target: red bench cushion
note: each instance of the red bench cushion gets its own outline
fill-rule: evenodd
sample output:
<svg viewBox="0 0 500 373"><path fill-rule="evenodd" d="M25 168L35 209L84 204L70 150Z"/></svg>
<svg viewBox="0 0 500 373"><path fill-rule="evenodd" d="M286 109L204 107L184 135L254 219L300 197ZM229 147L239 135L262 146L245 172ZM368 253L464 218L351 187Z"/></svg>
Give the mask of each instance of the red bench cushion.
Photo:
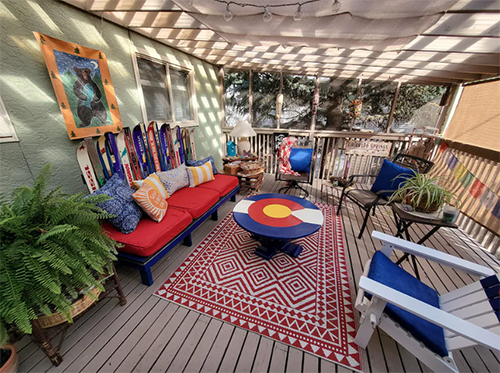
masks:
<svg viewBox="0 0 500 373"><path fill-rule="evenodd" d="M124 234L117 230L114 226L109 223L104 223L103 227L113 239L125 245L117 250L119 251L145 257L152 255L159 250L173 239L181 232L192 222L192 218L190 214L184 211L169 207L163 220L159 223L147 217L142 218L134 231L129 234Z"/></svg>
<svg viewBox="0 0 500 373"><path fill-rule="evenodd" d="M179 190L168 199L169 206L183 210L191 214L192 218L195 219L201 216L213 206L219 199L219 194L218 192L206 189L200 189L199 187L191 188L187 187Z"/></svg>
<svg viewBox="0 0 500 373"><path fill-rule="evenodd" d="M239 183L238 178L234 176L217 174L218 175L214 175L215 180L199 185L198 188L211 190L216 191L221 198L227 194L236 187Z"/></svg>

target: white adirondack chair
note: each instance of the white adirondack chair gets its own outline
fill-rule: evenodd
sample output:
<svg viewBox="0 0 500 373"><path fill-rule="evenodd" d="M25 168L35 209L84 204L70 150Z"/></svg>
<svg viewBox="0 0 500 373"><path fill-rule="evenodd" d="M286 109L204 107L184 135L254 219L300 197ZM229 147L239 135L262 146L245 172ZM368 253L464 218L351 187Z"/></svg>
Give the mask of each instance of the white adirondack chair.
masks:
<svg viewBox="0 0 500 373"><path fill-rule="evenodd" d="M500 352L499 292L500 286L500 274L489 268L416 244L375 231L371 235L383 243L382 249L376 252L373 257L367 264L359 283L359 290L356 301L356 309L361 312L360 324L355 341L362 348L366 348L375 328L379 327L435 372L459 372L453 358L453 351L459 349L479 344ZM478 276L481 280L440 296L436 292L388 259L394 249L409 253Z"/></svg>

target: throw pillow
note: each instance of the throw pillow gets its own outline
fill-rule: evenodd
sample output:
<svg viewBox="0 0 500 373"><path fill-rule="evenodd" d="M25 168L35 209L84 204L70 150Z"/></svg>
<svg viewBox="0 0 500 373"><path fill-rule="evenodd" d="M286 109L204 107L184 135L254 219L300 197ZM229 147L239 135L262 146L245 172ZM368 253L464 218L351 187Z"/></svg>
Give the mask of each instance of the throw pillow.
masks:
<svg viewBox="0 0 500 373"><path fill-rule="evenodd" d="M309 172L310 170L311 160L314 148L293 148L292 146L289 159L291 166L292 170L298 172Z"/></svg>
<svg viewBox="0 0 500 373"><path fill-rule="evenodd" d="M149 216L154 220L158 222L161 222L165 215L167 210L168 205L165 199L158 193L156 189L149 184L145 182L141 188L136 192L132 196L145 212Z"/></svg>
<svg viewBox="0 0 500 373"><path fill-rule="evenodd" d="M186 167L183 163L182 165L172 170L161 172L156 173L159 178L164 186L168 195L171 196L178 190L183 188L189 186L188 173L187 175Z"/></svg>
<svg viewBox="0 0 500 373"><path fill-rule="evenodd" d="M407 178L414 176L415 171L401 166L391 162L385 159L378 175L370 191L377 192L383 190L397 190L401 186L403 186ZM382 194L383 197L388 198L394 193L390 192L387 192Z"/></svg>
<svg viewBox="0 0 500 373"><path fill-rule="evenodd" d="M189 187L195 187L206 182L214 180L214 176L213 175L211 162L207 161L206 163L201 166L197 167L187 167L187 171L189 179Z"/></svg>
<svg viewBox="0 0 500 373"><path fill-rule="evenodd" d="M114 198L110 200L97 205L107 212L117 216L108 220L120 231L126 234L133 232L136 228L140 220L142 215L141 211L135 202L132 196L134 192L120 176L116 172L106 183L106 184L97 191L92 194L96 195L100 195L104 194Z"/></svg>
<svg viewBox="0 0 500 373"><path fill-rule="evenodd" d="M201 166L207 162L209 160L212 166L212 170L214 175L218 174L218 170L216 169L213 157L210 154L210 156L204 159L200 160L187 160L186 162L186 166L190 167L194 167Z"/></svg>
<svg viewBox="0 0 500 373"><path fill-rule="evenodd" d="M141 188L144 184L148 184L151 187L158 193L160 194L162 198L166 200L166 199L170 198L164 186L159 177L155 174L150 174L146 179L133 182L137 190Z"/></svg>

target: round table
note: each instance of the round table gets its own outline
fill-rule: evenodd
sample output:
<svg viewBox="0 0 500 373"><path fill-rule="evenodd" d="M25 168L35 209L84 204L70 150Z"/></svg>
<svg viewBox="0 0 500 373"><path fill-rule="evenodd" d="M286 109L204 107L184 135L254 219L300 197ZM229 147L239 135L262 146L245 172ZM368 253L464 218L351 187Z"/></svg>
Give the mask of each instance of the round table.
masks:
<svg viewBox="0 0 500 373"><path fill-rule="evenodd" d="M280 250L294 257L298 257L302 250L302 246L290 242L290 240L310 235L320 229L324 220L322 212L312 203L302 198L281 194L260 194L243 199L233 208L233 216L236 222L244 229L252 233L252 237L260 242L261 246L254 253L266 259L270 259Z"/></svg>

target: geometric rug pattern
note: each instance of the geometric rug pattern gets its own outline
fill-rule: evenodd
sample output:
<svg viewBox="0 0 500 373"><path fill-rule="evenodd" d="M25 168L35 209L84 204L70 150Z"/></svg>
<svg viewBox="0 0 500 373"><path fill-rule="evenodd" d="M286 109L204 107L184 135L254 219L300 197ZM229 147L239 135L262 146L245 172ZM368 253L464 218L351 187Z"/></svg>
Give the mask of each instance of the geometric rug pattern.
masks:
<svg viewBox="0 0 500 373"><path fill-rule="evenodd" d="M354 340L356 329L342 229L341 218L336 216L334 206L326 204L315 204L323 213L325 221L321 229L313 234L293 241L303 246L303 250L297 259L279 251L271 260L262 259L253 252L260 245L250 237L250 233L241 228L234 220L231 213L214 229L160 288L154 293L159 297L290 345L355 370L361 370L359 349Z"/></svg>

